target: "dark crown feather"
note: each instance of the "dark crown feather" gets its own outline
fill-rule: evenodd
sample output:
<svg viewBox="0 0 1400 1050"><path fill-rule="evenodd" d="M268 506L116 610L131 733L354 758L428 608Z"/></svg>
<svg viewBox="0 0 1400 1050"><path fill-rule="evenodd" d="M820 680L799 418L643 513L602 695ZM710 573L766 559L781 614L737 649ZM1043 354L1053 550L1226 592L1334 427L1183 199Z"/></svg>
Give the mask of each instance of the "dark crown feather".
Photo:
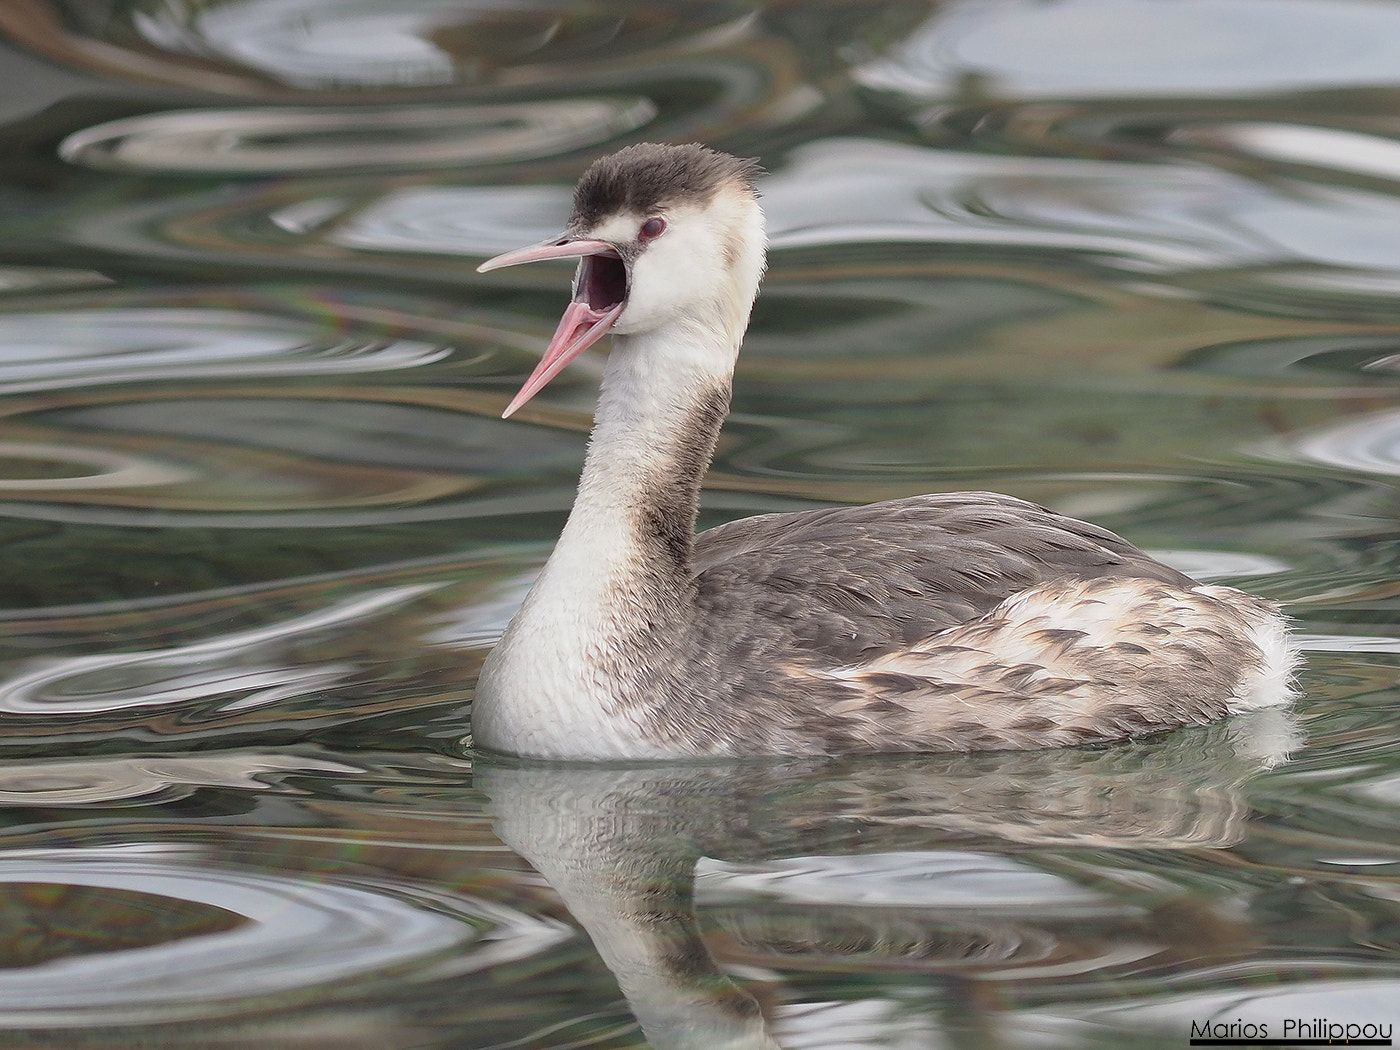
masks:
<svg viewBox="0 0 1400 1050"><path fill-rule="evenodd" d="M575 189L573 223L587 229L605 217L625 210L646 217L675 204L692 203L706 206L722 186L736 184L750 192L762 170L757 160L738 158L698 144L672 145L645 143L633 145L596 161L586 170Z"/></svg>

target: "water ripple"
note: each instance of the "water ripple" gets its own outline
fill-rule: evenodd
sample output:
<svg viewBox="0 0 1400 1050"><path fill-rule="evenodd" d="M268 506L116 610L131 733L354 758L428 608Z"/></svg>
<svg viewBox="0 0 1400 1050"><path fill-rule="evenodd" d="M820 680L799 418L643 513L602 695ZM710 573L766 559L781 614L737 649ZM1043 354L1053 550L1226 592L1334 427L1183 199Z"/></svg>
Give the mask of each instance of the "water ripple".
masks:
<svg viewBox="0 0 1400 1050"><path fill-rule="evenodd" d="M364 0L220 0L214 3L193 3L188 0L143 0L132 15L132 27L149 43L169 53L216 58L299 89L372 87L419 88L495 79L505 70L593 60L603 48L615 62L659 46L694 47L710 36L732 36L751 9L741 4L711 4L688 20L678 19L663 4L655 10L605 4L585 9L547 3L518 4L508 3L464 4L459 0L404 0L389 7Z"/></svg>
<svg viewBox="0 0 1400 1050"><path fill-rule="evenodd" d="M1274 575L1289 572L1293 567L1290 563L1272 556L1239 551L1171 550L1156 549L1151 552L1154 557L1196 579L1204 581L1226 580L1246 576Z"/></svg>
<svg viewBox="0 0 1400 1050"><path fill-rule="evenodd" d="M133 13L132 24L147 41L167 51L210 54L302 87L365 85L427 86L451 83L456 77L453 56L432 40L435 32L459 20L463 8L459 0L411 0L391 10L353 0L333 4L311 0L227 0L217 4L144 3Z"/></svg>
<svg viewBox="0 0 1400 1050"><path fill-rule="evenodd" d="M1263 121L1209 123L1193 122L1169 132L1165 137L1165 142L1225 151L1275 162L1340 173L1400 181L1400 139L1347 129Z"/></svg>
<svg viewBox="0 0 1400 1050"><path fill-rule="evenodd" d="M139 489L188 483L197 477L195 472L178 464L116 450L40 441L0 441L0 483L0 493L55 494L65 492L99 492L116 489Z"/></svg>
<svg viewBox="0 0 1400 1050"><path fill-rule="evenodd" d="M84 906L106 910L109 926L84 924L84 935L61 956L36 967L15 961L0 967L0 1027L137 1023L248 1012L259 998L334 984L340 996L388 971L398 983L464 973L536 954L572 935L562 924L452 891L360 878L351 883L319 881L203 863L200 851L173 847L128 847L15 850L0 854L0 881L22 895L25 886L46 886L47 918L52 923L54 891L62 887ZM168 924L162 916L174 914L181 922ZM113 911L124 921L113 928Z"/></svg>
<svg viewBox="0 0 1400 1050"><path fill-rule="evenodd" d="M1277 256L1276 248L1219 219L1261 195L1249 182L1223 173L1083 160L988 156L883 143L828 139L794 152L789 166L764 185L776 248L861 242L942 242L1048 248L1089 254L1123 268L1158 271L1237 265Z"/></svg>
<svg viewBox="0 0 1400 1050"><path fill-rule="evenodd" d="M361 251L485 256L559 233L568 216L572 191L563 186L533 187L466 187L420 186L391 191L324 232L325 242Z"/></svg>
<svg viewBox="0 0 1400 1050"><path fill-rule="evenodd" d="M953 97L964 91L1018 98L1197 97L1396 83L1400 78L1400 13L1392 6L1353 0L1182 0L1167 4L1141 0L1073 0L1052 4L1021 0L988 3L965 1L945 5L887 57L876 58L856 68L854 78L866 87L922 97Z"/></svg>
<svg viewBox="0 0 1400 1050"><path fill-rule="evenodd" d="M1266 447L1263 451L1353 471L1388 476L1400 475L1400 411L1389 410L1374 413L1301 436L1288 442Z"/></svg>
<svg viewBox="0 0 1400 1050"><path fill-rule="evenodd" d="M225 377L327 375L409 369L440 361L451 355L451 349L408 339L389 340L327 337L324 327L242 310L186 307L133 306L0 313L0 395L113 383L148 383L163 380Z"/></svg>
<svg viewBox="0 0 1400 1050"><path fill-rule="evenodd" d="M1329 378L1345 381L1348 386L1394 386L1400 369L1400 334L1366 334L1340 333L1333 335L1310 335L1220 343L1202 347L1187 354L1178 363L1178 367L1233 376L1290 380L1316 388Z"/></svg>
<svg viewBox="0 0 1400 1050"><path fill-rule="evenodd" d="M1394 276L1397 269L1392 248L1400 233L1400 201L1391 195L1355 187L1265 185L1227 172L1183 166L1019 156L1001 157L884 143L829 139L793 152L788 166L764 184L776 249L867 242L890 244L918 242L1051 249L1085 256L1114 269L1164 274L1305 265Z"/></svg>
<svg viewBox="0 0 1400 1050"><path fill-rule="evenodd" d="M391 170L470 166L521 161L580 149L643 126L655 116L656 108L645 98L576 98L546 101L491 104L451 103L364 107L206 109L149 114L104 123L69 135L58 147L62 159L100 170L182 173L258 174L333 171Z"/></svg>
<svg viewBox="0 0 1400 1050"><path fill-rule="evenodd" d="M0 710L16 714L43 714L53 717L185 704L195 700L215 704L225 712L261 707L328 690L348 679L356 668L351 660L290 666L275 658L278 649L297 637L346 628L348 624L384 615L438 588L441 584L416 584L376 590L334 603L325 609L258 628L223 633L212 638L162 650L71 657L43 662L38 668L15 674L0 683Z"/></svg>
<svg viewBox="0 0 1400 1050"><path fill-rule="evenodd" d="M0 293L7 294L94 287L99 287L113 283L111 279L96 271L44 266L0 266Z"/></svg>
<svg viewBox="0 0 1400 1050"><path fill-rule="evenodd" d="M190 794L199 787L224 787L247 790L271 790L274 777L296 774L336 775L352 779L363 769L341 762L285 753L231 752L188 756L94 757L32 761L7 760L0 769L0 806L78 806L133 801L146 806L157 796L162 803Z"/></svg>
<svg viewBox="0 0 1400 1050"><path fill-rule="evenodd" d="M968 907L1032 911L1042 917L1049 915L1087 917L1122 913L1123 907L1108 897L1053 874L999 855L974 852L923 851L863 855L857 858L809 857L776 860L751 868L707 859L697 867L696 901L706 905L758 897L809 906L925 907L934 899L940 908Z"/></svg>

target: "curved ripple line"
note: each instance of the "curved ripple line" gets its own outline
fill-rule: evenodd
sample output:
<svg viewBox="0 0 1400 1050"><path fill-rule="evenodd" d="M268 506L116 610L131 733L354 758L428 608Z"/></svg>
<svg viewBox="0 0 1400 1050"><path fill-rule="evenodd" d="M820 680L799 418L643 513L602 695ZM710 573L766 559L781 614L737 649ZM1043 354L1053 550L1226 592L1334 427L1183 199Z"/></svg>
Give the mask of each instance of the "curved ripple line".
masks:
<svg viewBox="0 0 1400 1050"><path fill-rule="evenodd" d="M1392 476L1400 475L1400 411L1392 410L1368 415L1357 420L1318 431L1290 442L1285 448L1289 452L1306 460L1331 466L1373 474Z"/></svg>
<svg viewBox="0 0 1400 1050"><path fill-rule="evenodd" d="M147 3L132 13L133 27L150 43L165 50L203 56L214 55L298 87L313 88L348 85L417 87L451 84L456 78L455 58L432 39L437 30L455 25L464 13L461 0L404 0L389 6L345 0L329 3L320 0L236 0L217 4Z"/></svg>
<svg viewBox="0 0 1400 1050"><path fill-rule="evenodd" d="M445 585L436 582L379 589L293 619L250 630L227 633L207 640L169 649L65 658L0 683L0 711L30 714L82 714L175 704L236 692L244 695L221 706L227 711L262 706L332 686L355 669L349 663L296 667L254 662L255 650L294 636L336 627L393 609ZM90 676L97 678L94 687L84 688L77 683ZM220 666L227 660L233 667Z"/></svg>
<svg viewBox="0 0 1400 1050"><path fill-rule="evenodd" d="M0 293L81 289L115 284L114 280L96 271L47 266L14 266L0 265Z"/></svg>
<svg viewBox="0 0 1400 1050"><path fill-rule="evenodd" d="M461 255L494 254L525 241L539 240L558 232L569 214L571 191L564 186L470 187L415 186L389 192L324 234L328 243L357 250Z"/></svg>
<svg viewBox="0 0 1400 1050"><path fill-rule="evenodd" d="M1271 380L1277 377L1293 379L1315 388L1323 381L1342 381L1351 387L1361 384L1393 383L1400 360L1400 337L1394 334L1359 334L1342 332L1328 335L1291 335L1210 344L1191 351L1178 360L1176 368Z"/></svg>
<svg viewBox="0 0 1400 1050"><path fill-rule="evenodd" d="M849 243L937 243L1011 245L1091 253L1120 268L1143 272L1166 272L1277 261L1280 250L1266 238L1218 218L1270 200L1257 186L1229 173L1097 160L991 156L856 139L828 139L794 150L789 166L763 183L775 249Z"/></svg>
<svg viewBox="0 0 1400 1050"><path fill-rule="evenodd" d="M522 161L581 149L643 126L656 116L656 107L644 97L603 97L492 104L447 103L365 107L264 107L175 111L118 119L72 133L59 145L59 155L67 162L100 170L187 173L264 174L353 169L359 170L468 166Z"/></svg>
<svg viewBox="0 0 1400 1050"><path fill-rule="evenodd" d="M0 805L31 806L71 806L113 802L158 794L174 788L220 787L262 791L274 786L262 777L268 774L334 774L347 777L363 773L364 769L339 762L290 754L241 752L228 754L146 756L123 758L85 757L81 759L55 759L17 762L9 760L0 766Z"/></svg>
<svg viewBox="0 0 1400 1050"><path fill-rule="evenodd" d="M1358 634L1295 633L1294 637L1304 652L1382 653L1400 653L1400 637Z"/></svg>
<svg viewBox="0 0 1400 1050"><path fill-rule="evenodd" d="M1109 897L1044 870L996 854L959 851L924 850L861 855L857 857L815 856L782 859L752 866L705 858L697 865L696 900L703 904L757 895L789 903L830 906L857 904L861 906L967 908L1079 915L1129 914L1133 912Z"/></svg>
<svg viewBox="0 0 1400 1050"><path fill-rule="evenodd" d="M996 3L965 2L945 4L889 56L872 60L854 70L854 80L867 87L917 97L956 97L973 80L984 93L1006 98L1205 97L1396 83L1400 78L1400 10L1362 0L1179 0L1166 4L1142 0L1064 0L1050 5L1034 0L1006 0Z"/></svg>
<svg viewBox="0 0 1400 1050"><path fill-rule="evenodd" d="M212 867L191 853L124 849L64 849L15 851L0 856L0 883L90 887L191 904L242 920L221 932L172 937L161 925L159 906L149 909L153 927L147 944L134 948L109 947L94 939L91 952L49 960L40 966L0 969L0 1028L52 1023L89 1025L201 1016L246 1008L250 999L328 983L372 979L377 971L395 968L395 980L403 980L405 966L427 967L425 978L464 973L535 954L574 935L565 925L469 896L419 886L360 879L352 885L242 869Z"/></svg>
<svg viewBox="0 0 1400 1050"><path fill-rule="evenodd" d="M1222 580L1244 576L1274 575L1292 571L1293 566L1281 559L1266 555L1242 551L1217 551L1198 549L1155 549L1151 551L1153 557L1197 580Z"/></svg>
<svg viewBox="0 0 1400 1050"><path fill-rule="evenodd" d="M45 490L51 491L108 489L173 485L192 481L199 475L186 468L119 451L41 442L0 441L0 472L4 471L4 461L26 461L76 467L83 472L72 471L61 476L8 478L0 476L0 492Z"/></svg>
<svg viewBox="0 0 1400 1050"><path fill-rule="evenodd" d="M1400 143L1397 139L1345 129L1264 121L1239 121L1190 125L1173 131L1166 136L1166 142L1223 148L1263 159L1326 169L1350 174L1400 180Z"/></svg>
<svg viewBox="0 0 1400 1050"><path fill-rule="evenodd" d="M202 308L134 306L0 314L0 395L111 383L152 382L157 380L284 375L334 375L415 368L439 362L453 354L451 348L408 339L327 338L324 328L248 311Z"/></svg>

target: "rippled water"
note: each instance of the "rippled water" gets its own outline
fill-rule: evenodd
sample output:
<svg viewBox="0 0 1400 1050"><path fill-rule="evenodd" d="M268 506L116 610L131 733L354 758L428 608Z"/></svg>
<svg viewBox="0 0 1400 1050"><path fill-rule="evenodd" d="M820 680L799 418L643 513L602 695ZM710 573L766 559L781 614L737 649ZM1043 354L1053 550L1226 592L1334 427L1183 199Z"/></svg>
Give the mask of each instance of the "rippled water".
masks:
<svg viewBox="0 0 1400 1050"><path fill-rule="evenodd" d="M1198 1022L1260 1022L1277 1038L1290 1017L1394 1025L1400 1010L1400 161L1400 3L1384 0L953 0L943 3L497 3L468 0L27 0L0 6L0 203L0 623L0 1043L8 1047L662 1048L1183 1047ZM473 675L547 554L573 493L600 362L586 357L510 423L496 418L553 329L567 269L474 273L482 257L553 233L577 173L595 155L637 139L705 142L763 160L774 251L705 504L705 519L946 489L994 487L1104 522L1201 578L1233 582L1287 603L1309 652L1297 709L1092 751L618 769L538 766L474 756L467 736Z"/></svg>

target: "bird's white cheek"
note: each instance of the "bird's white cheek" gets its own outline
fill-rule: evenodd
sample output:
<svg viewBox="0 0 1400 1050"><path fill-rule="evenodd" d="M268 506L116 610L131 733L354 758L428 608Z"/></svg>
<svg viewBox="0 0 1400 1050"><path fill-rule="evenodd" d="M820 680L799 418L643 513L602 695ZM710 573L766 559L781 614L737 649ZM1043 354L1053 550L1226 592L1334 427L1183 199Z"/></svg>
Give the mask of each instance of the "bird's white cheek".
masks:
<svg viewBox="0 0 1400 1050"><path fill-rule="evenodd" d="M635 262L630 276L627 306L618 320L616 330L625 334L633 334L661 327L692 307L696 290L705 288L707 245L692 245L690 252L678 239L676 243L657 242L649 247Z"/></svg>
<svg viewBox="0 0 1400 1050"><path fill-rule="evenodd" d="M633 334L658 328L670 321L679 311L681 305L676 298L661 291L652 282L634 280L630 289L626 307L615 325L615 330L624 334Z"/></svg>

